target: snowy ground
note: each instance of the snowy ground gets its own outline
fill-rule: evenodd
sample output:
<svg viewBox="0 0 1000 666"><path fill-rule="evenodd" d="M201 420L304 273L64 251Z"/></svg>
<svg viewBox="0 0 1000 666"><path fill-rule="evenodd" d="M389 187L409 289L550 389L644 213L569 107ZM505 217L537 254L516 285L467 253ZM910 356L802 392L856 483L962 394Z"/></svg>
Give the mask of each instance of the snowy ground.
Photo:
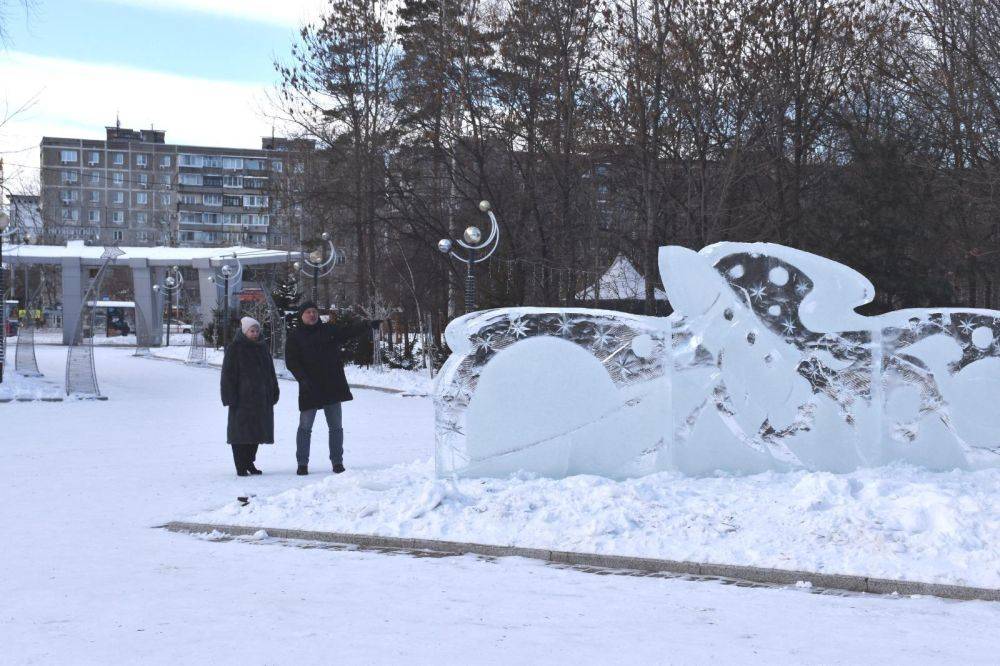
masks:
<svg viewBox="0 0 1000 666"><path fill-rule="evenodd" d="M223 508L191 517L194 522L258 526L424 538L728 564L736 564L1000 588L1000 469L938 474L905 467L864 470L848 475L817 473L764 474L748 477L688 478L667 472L622 482L589 475L558 480L525 478L436 480L430 460L381 470L364 470L241 505L234 501Z"/></svg>
<svg viewBox="0 0 1000 666"><path fill-rule="evenodd" d="M277 411L278 443L258 456L264 476L240 480L232 473L229 450L222 444L225 414L218 404L218 370L132 357L131 350L98 349L97 364L107 402L0 403L3 482L0 486L0 571L0 640L4 663L261 663L763 663L996 663L1000 604L905 598L818 595L799 590L750 588L669 579L595 575L517 559L431 558L202 540L150 527L224 505L239 494L270 495L323 481L323 476L294 476L294 389L285 382ZM359 389L345 410L348 468L343 484L384 467L428 459L432 452L430 400ZM49 378L60 376L65 349L39 348L40 365ZM322 446L314 450L314 468L322 471Z"/></svg>

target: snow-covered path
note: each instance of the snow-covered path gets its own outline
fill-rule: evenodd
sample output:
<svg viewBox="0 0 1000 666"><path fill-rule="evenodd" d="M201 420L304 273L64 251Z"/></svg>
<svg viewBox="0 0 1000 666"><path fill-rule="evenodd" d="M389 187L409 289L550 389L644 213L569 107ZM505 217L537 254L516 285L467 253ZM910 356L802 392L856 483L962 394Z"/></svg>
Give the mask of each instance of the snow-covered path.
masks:
<svg viewBox="0 0 1000 666"><path fill-rule="evenodd" d="M246 492L269 494L320 480L294 476L294 387L286 383L276 416L279 443L258 455L265 476L240 480L232 474L230 452L222 443L225 415L218 403L218 371L131 357L128 350L100 349L96 360L107 402L10 403L0 407L0 660L4 663L496 663L788 662L995 663L1000 645L1000 604L917 599L823 596L801 591L747 588L676 580L593 575L520 560L483 561L470 557L439 559L201 540L149 527L221 505ZM432 452L432 411L428 400L359 390L345 410L348 467L376 467L428 457ZM41 346L38 359L48 378L59 379L65 350ZM318 423L312 469L325 473L323 426Z"/></svg>

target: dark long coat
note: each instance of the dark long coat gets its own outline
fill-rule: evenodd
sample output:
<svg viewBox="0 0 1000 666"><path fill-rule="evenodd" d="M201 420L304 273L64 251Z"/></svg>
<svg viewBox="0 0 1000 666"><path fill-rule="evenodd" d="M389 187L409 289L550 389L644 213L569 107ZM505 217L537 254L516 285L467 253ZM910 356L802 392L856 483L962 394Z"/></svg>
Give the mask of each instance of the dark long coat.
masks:
<svg viewBox="0 0 1000 666"><path fill-rule="evenodd" d="M229 406L227 433L227 443L244 445L274 442L274 428L273 407L279 400L279 388L272 361L267 347L261 342L251 341L240 332L225 350L221 378L221 394L223 405Z"/></svg>
<svg viewBox="0 0 1000 666"><path fill-rule="evenodd" d="M296 379L299 387L299 411L321 408L332 403L353 400L345 374L341 347L353 338L360 337L371 330L372 322L365 321L354 324L342 324L320 323L310 326L302 322L290 333L286 343L285 360L286 366Z"/></svg>

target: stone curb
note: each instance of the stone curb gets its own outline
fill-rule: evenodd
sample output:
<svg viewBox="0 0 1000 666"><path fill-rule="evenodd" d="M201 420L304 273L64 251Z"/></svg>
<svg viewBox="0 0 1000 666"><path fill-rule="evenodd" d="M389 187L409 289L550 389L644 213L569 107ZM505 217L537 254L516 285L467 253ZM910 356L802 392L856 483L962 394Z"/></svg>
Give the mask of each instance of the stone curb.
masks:
<svg viewBox="0 0 1000 666"><path fill-rule="evenodd" d="M542 549L435 540L275 528L209 524L175 521L159 526L173 532L192 533L218 532L231 536L251 535L263 529L269 537L352 545L362 547L429 551L456 555L471 554L494 557L522 557L565 565L722 578L755 583L786 586L804 582L820 588L862 593L912 595L923 595L962 600L1000 601L1000 589L877 578L863 576L821 573L748 566L677 561L651 558L572 552Z"/></svg>

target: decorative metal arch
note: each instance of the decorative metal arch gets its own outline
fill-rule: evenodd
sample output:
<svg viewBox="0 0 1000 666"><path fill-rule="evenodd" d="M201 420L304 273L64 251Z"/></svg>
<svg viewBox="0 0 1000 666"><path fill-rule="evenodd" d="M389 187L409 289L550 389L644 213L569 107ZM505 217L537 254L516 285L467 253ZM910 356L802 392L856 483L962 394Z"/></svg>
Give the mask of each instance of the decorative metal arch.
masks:
<svg viewBox="0 0 1000 666"><path fill-rule="evenodd" d="M97 273L91 282L84 296L72 339L67 355L65 386L66 394L84 398L107 399L100 394L94 361L93 341L95 313L96 309L95 303L100 293L100 289L108 268L118 256L125 252L114 246L105 248L101 257L102 263Z"/></svg>
<svg viewBox="0 0 1000 666"><path fill-rule="evenodd" d="M30 294L26 303L26 322L22 322L19 332L15 355L15 371L25 377L43 377L39 369L36 356L34 335L35 331L35 320L31 313L39 308L42 292L45 285L44 272L39 284L35 291ZM25 276L25 288L27 293L28 281L28 273L26 265Z"/></svg>

